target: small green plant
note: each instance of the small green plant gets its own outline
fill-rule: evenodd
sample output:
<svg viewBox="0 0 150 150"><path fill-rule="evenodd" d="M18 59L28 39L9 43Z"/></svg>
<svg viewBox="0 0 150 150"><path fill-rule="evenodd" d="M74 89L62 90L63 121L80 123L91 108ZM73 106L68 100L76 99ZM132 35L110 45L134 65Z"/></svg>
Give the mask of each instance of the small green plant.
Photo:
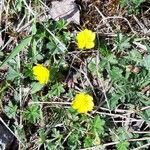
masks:
<svg viewBox="0 0 150 150"><path fill-rule="evenodd" d="M139 8L142 3L146 1L147 0L120 0L120 3L122 7L127 7L129 10L128 9L129 13L137 13L135 14L139 13Z"/></svg>
<svg viewBox="0 0 150 150"><path fill-rule="evenodd" d="M149 0L110 0L108 4L107 1L98 1L95 3L80 1L81 7L80 7L81 24L70 23L63 19L61 20L49 19L51 2L38 0L28 1L22 0L14 1L6 0L2 5L2 9L0 33L0 113L1 115L0 120L16 137L19 142L19 148L23 150L29 149L50 150L67 150L90 149L100 149L98 150L111 149L124 150L142 148L148 149L149 136L150 108L149 110L150 100L150 48L148 30L149 26L148 9ZM75 10L67 17L74 17ZM103 18L98 18L100 13ZM94 26L93 21L98 23ZM57 4L62 2L55 1Z"/></svg>
<svg viewBox="0 0 150 150"><path fill-rule="evenodd" d="M121 142L116 145L117 149L118 150L128 150L129 148L129 142L125 141L123 141Z"/></svg>
<svg viewBox="0 0 150 150"><path fill-rule="evenodd" d="M10 118L14 118L15 119L17 113L18 107L17 105L13 105L12 102L9 102L8 106L5 106L5 110L4 108L6 115Z"/></svg>
<svg viewBox="0 0 150 150"><path fill-rule="evenodd" d="M37 122L40 118L40 114L41 114L39 106L33 105L32 105L28 107L27 110L26 109L23 113L24 119L28 122L33 124L37 123Z"/></svg>

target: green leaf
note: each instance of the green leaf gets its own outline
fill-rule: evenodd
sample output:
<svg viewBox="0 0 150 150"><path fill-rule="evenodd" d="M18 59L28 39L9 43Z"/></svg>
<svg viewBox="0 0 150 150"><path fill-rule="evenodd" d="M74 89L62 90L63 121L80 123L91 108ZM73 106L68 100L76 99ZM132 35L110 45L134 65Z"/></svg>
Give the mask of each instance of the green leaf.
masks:
<svg viewBox="0 0 150 150"><path fill-rule="evenodd" d="M150 55L147 55L147 56L143 58L143 60L142 65L146 67L148 71L149 70L150 72Z"/></svg>
<svg viewBox="0 0 150 150"><path fill-rule="evenodd" d="M111 54L106 57L108 58L106 58L109 63L113 64L117 64L118 62L118 61L115 55L113 54Z"/></svg>
<svg viewBox="0 0 150 150"><path fill-rule="evenodd" d="M130 60L132 60L138 63L140 63L142 59L142 57L141 53L136 50L132 50L131 53L130 51L128 56L126 56L124 57Z"/></svg>
<svg viewBox="0 0 150 150"><path fill-rule="evenodd" d="M6 79L9 80L13 81L15 78L21 77L21 74L16 71L16 70L11 67L10 66L9 71L7 74Z"/></svg>
<svg viewBox="0 0 150 150"><path fill-rule="evenodd" d="M111 53L107 46L107 44L105 40L101 39L100 38L99 44L99 48L98 49L101 55L105 57L109 56Z"/></svg>
<svg viewBox="0 0 150 150"><path fill-rule="evenodd" d="M150 123L150 109L148 109L146 110L139 113L139 114L146 122Z"/></svg>
<svg viewBox="0 0 150 150"><path fill-rule="evenodd" d="M41 84L37 82L33 82L31 85L31 94L33 94L39 91L43 88L44 85Z"/></svg>
<svg viewBox="0 0 150 150"><path fill-rule="evenodd" d="M77 132L74 132L70 135L68 139L68 143L67 143L70 148L71 146L71 149L76 150L78 145L80 144L80 138L81 136L79 131L75 131Z"/></svg>
<svg viewBox="0 0 150 150"><path fill-rule="evenodd" d="M104 127L105 121L98 116L96 116L92 122L91 124L92 126L92 131L94 132L98 132L96 133L102 134L104 131Z"/></svg>
<svg viewBox="0 0 150 150"><path fill-rule="evenodd" d="M16 6L17 10L20 12L22 8L23 4L23 2L22 4L23 0L18 0Z"/></svg>
<svg viewBox="0 0 150 150"><path fill-rule="evenodd" d="M29 44L30 44L32 37L28 37L24 39L23 39L20 44L15 47L12 51L10 55L1 63L3 64L0 64L0 68L1 67L6 64L7 64L7 62L13 58L21 51Z"/></svg>
<svg viewBox="0 0 150 150"><path fill-rule="evenodd" d="M26 111L24 111L23 115L25 120L26 120L30 123L35 123L39 120L40 116L40 111L39 106L35 105L32 105L28 107Z"/></svg>
<svg viewBox="0 0 150 150"><path fill-rule="evenodd" d="M132 133L128 132L128 130L124 129L126 128L120 127L117 129L117 133L116 134L120 137L118 138L122 141L127 140L131 138L133 138L133 137Z"/></svg>
<svg viewBox="0 0 150 150"><path fill-rule="evenodd" d="M121 97L121 95L116 93L113 93L113 94L109 101L110 103L111 110L112 109L114 109L117 105Z"/></svg>
<svg viewBox="0 0 150 150"><path fill-rule="evenodd" d="M92 58L89 64L88 65L89 70L90 70L93 75L97 75L97 72L100 72L101 66L98 64L97 66L97 62L96 58ZM99 66L100 66L100 67L99 68Z"/></svg>
<svg viewBox="0 0 150 150"><path fill-rule="evenodd" d="M124 71L117 67L112 67L112 70L110 71L110 75L113 81L114 80L118 80L123 79L122 72Z"/></svg>
<svg viewBox="0 0 150 150"><path fill-rule="evenodd" d="M8 106L7 107L6 105L4 110L6 114L9 118L15 118L17 111L17 106L12 104L12 102L9 102Z"/></svg>
<svg viewBox="0 0 150 150"><path fill-rule="evenodd" d="M35 19L32 25L32 35L35 35L37 32L36 24L36 20Z"/></svg>
<svg viewBox="0 0 150 150"><path fill-rule="evenodd" d="M86 136L86 138L84 140L84 148L90 147L93 146L93 140L90 136Z"/></svg>
<svg viewBox="0 0 150 150"><path fill-rule="evenodd" d="M131 44L129 43L131 39L131 38L123 36L122 34L118 34L118 35L115 41L115 45L118 51L125 51L123 50L127 49L131 47Z"/></svg>
<svg viewBox="0 0 150 150"><path fill-rule="evenodd" d="M66 20L62 19L61 19L58 21L57 22L56 26L58 30L67 29L67 25L68 25Z"/></svg>
<svg viewBox="0 0 150 150"><path fill-rule="evenodd" d="M129 142L125 141L121 141L120 143L116 145L117 149L118 150L128 150L129 148Z"/></svg>
<svg viewBox="0 0 150 150"><path fill-rule="evenodd" d="M65 92L65 89L64 89L62 84L58 83L56 83L56 84L52 86L51 91L50 90L49 95L50 97L55 96L60 96L61 94L61 93Z"/></svg>

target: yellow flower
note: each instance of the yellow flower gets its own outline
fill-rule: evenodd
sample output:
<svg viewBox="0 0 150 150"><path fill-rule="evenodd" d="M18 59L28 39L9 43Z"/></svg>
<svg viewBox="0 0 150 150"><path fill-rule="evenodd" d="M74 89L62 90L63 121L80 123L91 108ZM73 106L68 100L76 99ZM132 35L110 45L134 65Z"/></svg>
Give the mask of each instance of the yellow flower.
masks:
<svg viewBox="0 0 150 150"><path fill-rule="evenodd" d="M78 33L76 38L78 47L80 49L85 49L83 48L89 49L93 48L95 45L94 41L96 36L95 33L90 30L86 29Z"/></svg>
<svg viewBox="0 0 150 150"><path fill-rule="evenodd" d="M81 93L83 92L80 93L75 96L75 98L72 103L72 107L77 110L78 113L87 113L88 111L92 111L93 107L94 107L93 98L89 95L85 93Z"/></svg>
<svg viewBox="0 0 150 150"><path fill-rule="evenodd" d="M49 70L47 68L40 64L37 64L37 65L33 67L33 74L35 79L39 81L40 84L46 84L48 82L49 78Z"/></svg>

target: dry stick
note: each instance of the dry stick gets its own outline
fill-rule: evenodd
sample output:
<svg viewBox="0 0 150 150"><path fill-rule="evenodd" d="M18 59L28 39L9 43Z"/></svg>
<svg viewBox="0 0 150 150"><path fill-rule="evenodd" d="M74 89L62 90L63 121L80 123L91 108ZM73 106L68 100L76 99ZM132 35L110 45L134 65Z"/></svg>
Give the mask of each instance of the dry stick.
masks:
<svg viewBox="0 0 150 150"><path fill-rule="evenodd" d="M147 14L148 14L150 10L150 8L148 8L148 10L144 13Z"/></svg>
<svg viewBox="0 0 150 150"><path fill-rule="evenodd" d="M145 110L150 109L150 106L147 106L142 108L141 107L140 111L144 111Z"/></svg>
<svg viewBox="0 0 150 150"><path fill-rule="evenodd" d="M112 27L110 25L106 20L104 23L104 21L106 18L100 11L96 6L94 6L97 11L101 16L104 24L105 22L106 24L106 26L110 29L112 30L110 31L113 31ZM100 24L100 23L99 22L99 24Z"/></svg>
<svg viewBox="0 0 150 150"><path fill-rule="evenodd" d="M71 105L71 103L69 102L29 102L29 105L36 104L51 104L64 105Z"/></svg>
<svg viewBox="0 0 150 150"><path fill-rule="evenodd" d="M6 43L1 49L2 50L9 44L13 41L14 38L12 37L10 37L8 41Z"/></svg>
<svg viewBox="0 0 150 150"><path fill-rule="evenodd" d="M135 15L133 15L134 20L136 21L139 26L143 31L144 33L144 27L147 28L142 24L140 23L138 19L137 19Z"/></svg>
<svg viewBox="0 0 150 150"><path fill-rule="evenodd" d="M130 110L120 109L116 109L113 111L120 113L129 113L127 112L131 113L135 113L135 111L134 110ZM102 107L98 107L102 110L109 111L109 109Z"/></svg>
<svg viewBox="0 0 150 150"><path fill-rule="evenodd" d="M50 7L49 7L44 3L40 0L38 1L46 8L50 11L51 11Z"/></svg>
<svg viewBox="0 0 150 150"><path fill-rule="evenodd" d="M66 77L65 81L66 83L68 79L71 72L71 68L73 67L73 62L74 64L75 57L79 59L77 56L80 52L77 52L77 54L73 54L74 56L70 65L67 77ZM71 54L72 54L72 53L71 52Z"/></svg>
<svg viewBox="0 0 150 150"><path fill-rule="evenodd" d="M101 81L99 74L98 70L99 66L98 67L99 61L99 55L97 55L96 60L96 67L97 69L96 70L97 76L100 80L98 80L99 86L103 87L102 88L103 93L105 98L105 100L109 109L110 114L111 113L110 106L106 95L106 91Z"/></svg>
<svg viewBox="0 0 150 150"><path fill-rule="evenodd" d="M102 85L103 95L104 93L105 100L109 109L110 115L111 116L112 115L109 103L106 95L106 91L101 81L102 80L98 80L98 84L100 82L101 87ZM98 68L98 63L99 63L98 60L99 62L98 56L99 58L98 54L96 58L97 58L96 61L97 59L96 64L96 68ZM98 78L100 78L98 71L98 69L96 71ZM113 120L114 122L114 118L112 118ZM97 112L97 111L96 110L96 112Z"/></svg>
<svg viewBox="0 0 150 150"><path fill-rule="evenodd" d="M29 105L36 104L47 104L60 105L69 105L70 107L71 103L69 102L29 102ZM114 114L110 113L112 114L104 112L100 112L96 111L95 113L102 115L105 115L115 117L126 118L128 117L118 114ZM133 121L141 121L141 119L129 118Z"/></svg>
<svg viewBox="0 0 150 150"><path fill-rule="evenodd" d="M127 114L126 122L124 124L122 121L122 126L124 126L126 130L127 128L128 130L128 128L130 124L130 120L131 116L130 118L131 114L129 111Z"/></svg>
<svg viewBox="0 0 150 150"><path fill-rule="evenodd" d="M19 89L19 98L20 106L20 110L22 110L22 91L21 80L19 77L18 81ZM20 54L17 54L17 66L19 73L20 71ZM20 121L19 124L21 128L22 125L22 119L23 121L22 117L21 112L19 118L20 116ZM20 144L22 143L19 142L19 150L21 149L21 145Z"/></svg>
<svg viewBox="0 0 150 150"><path fill-rule="evenodd" d="M29 12L30 13L34 16L35 15L33 11L30 7L26 2L26 0L23 0L23 1Z"/></svg>
<svg viewBox="0 0 150 150"><path fill-rule="evenodd" d="M141 148L144 148L150 145L150 143L148 143L146 144L141 146L137 148L131 149L134 150L141 150Z"/></svg>
<svg viewBox="0 0 150 150"><path fill-rule="evenodd" d="M150 127L150 124L147 123L147 126L143 129L145 130Z"/></svg>
<svg viewBox="0 0 150 150"><path fill-rule="evenodd" d="M105 115L114 117L118 117L126 119L129 117L125 116L122 116L124 115L110 113L100 112L96 111L95 113L102 115ZM143 121L141 119L129 118L133 121Z"/></svg>
<svg viewBox="0 0 150 150"><path fill-rule="evenodd" d="M96 94L94 88L87 75L87 71L86 74L84 71L80 70L79 70L85 77L89 84L92 89L93 92L95 97L96 97Z"/></svg>
<svg viewBox="0 0 150 150"><path fill-rule="evenodd" d="M23 146L25 147L25 146L19 138L19 137L15 135L15 134L8 126L3 120L0 116L0 120L3 124L14 136L20 143L22 143Z"/></svg>
<svg viewBox="0 0 150 150"><path fill-rule="evenodd" d="M75 129L73 129L65 138L62 143L62 145L65 143L68 138L73 132Z"/></svg>
<svg viewBox="0 0 150 150"><path fill-rule="evenodd" d="M66 105L70 106L71 104L71 102L29 102L29 105L36 104L51 104L54 105L52 104L57 105ZM114 117L127 118L129 118L120 114L115 114L111 113L101 112L96 111L95 113L102 115L105 115ZM130 120L135 121L143 121L140 119L130 118ZM108 109L104 109L102 110L106 110Z"/></svg>
<svg viewBox="0 0 150 150"><path fill-rule="evenodd" d="M23 23L26 17L26 15L24 15L17 27L16 30L17 32L21 27L21 26Z"/></svg>
<svg viewBox="0 0 150 150"><path fill-rule="evenodd" d="M6 16L5 24L7 25L8 24L8 20L9 16L8 18L9 11L9 7L10 8L9 4L11 0L8 0L5 12Z"/></svg>
<svg viewBox="0 0 150 150"><path fill-rule="evenodd" d="M150 131L134 131L130 130L131 133L140 134L150 134Z"/></svg>
<svg viewBox="0 0 150 150"><path fill-rule="evenodd" d="M139 111L137 112L142 111L149 109L150 109L150 106L147 106L142 108L138 111L139 110L130 110L120 109L116 109L113 111L123 113L127 112L132 113L137 113L135 112ZM109 111L109 109L101 107L99 108L103 110Z"/></svg>
<svg viewBox="0 0 150 150"><path fill-rule="evenodd" d="M133 44L134 44L139 48L147 52L148 50L148 48L144 45L138 42L135 42L134 40ZM140 51L140 50L139 49L139 51Z"/></svg>
<svg viewBox="0 0 150 150"><path fill-rule="evenodd" d="M123 120L119 121L113 121L116 123L125 123L126 121L127 120ZM130 120L130 124L132 122L135 122L134 120ZM141 120L136 120L136 122L142 122L141 121Z"/></svg>
<svg viewBox="0 0 150 150"><path fill-rule="evenodd" d="M32 19L27 23L23 26L18 29L17 32L19 32L27 28L27 27L36 19L34 18Z"/></svg>
<svg viewBox="0 0 150 150"><path fill-rule="evenodd" d="M107 17L102 19L100 23L105 20L112 19L121 19L125 20L133 33L136 34L137 32L133 30L133 29L130 23L126 18L119 16L113 16L111 17Z"/></svg>
<svg viewBox="0 0 150 150"><path fill-rule="evenodd" d="M102 147L105 147L118 144L119 143L121 142L119 141L115 142L112 142L105 144L100 145L91 147L89 148L79 149L82 150L95 150ZM139 141L150 140L150 137L142 137L144 138L132 139L126 140L129 142L134 142ZM150 143L149 142L149 144L150 144ZM134 150L135 150L135 149L134 148Z"/></svg>
<svg viewBox="0 0 150 150"><path fill-rule="evenodd" d="M67 50L67 48L55 35L47 28L42 24L43 26L48 32L55 40L56 41L66 50Z"/></svg>

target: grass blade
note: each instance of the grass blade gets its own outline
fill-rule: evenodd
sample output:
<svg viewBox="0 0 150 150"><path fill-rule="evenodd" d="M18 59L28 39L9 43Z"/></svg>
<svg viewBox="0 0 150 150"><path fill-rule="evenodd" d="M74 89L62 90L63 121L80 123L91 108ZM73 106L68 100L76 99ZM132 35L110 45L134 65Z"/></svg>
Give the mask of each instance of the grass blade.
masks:
<svg viewBox="0 0 150 150"><path fill-rule="evenodd" d="M32 38L31 36L29 37L28 37L22 40L21 43L14 48L11 53L0 65L1 68L4 64L5 64L10 60L13 58L21 51L29 44Z"/></svg>

